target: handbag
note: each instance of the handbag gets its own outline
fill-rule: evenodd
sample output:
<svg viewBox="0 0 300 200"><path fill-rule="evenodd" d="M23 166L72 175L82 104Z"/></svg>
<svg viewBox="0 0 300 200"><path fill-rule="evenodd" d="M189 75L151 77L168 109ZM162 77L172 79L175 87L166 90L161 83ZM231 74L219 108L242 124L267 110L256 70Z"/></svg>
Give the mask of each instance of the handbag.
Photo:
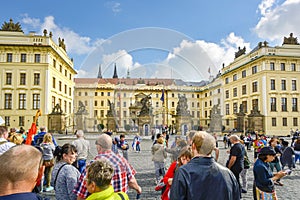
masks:
<svg viewBox="0 0 300 200"><path fill-rule="evenodd" d="M53 167L54 165L54 160L52 159L53 160L43 161L43 165L46 167Z"/></svg>

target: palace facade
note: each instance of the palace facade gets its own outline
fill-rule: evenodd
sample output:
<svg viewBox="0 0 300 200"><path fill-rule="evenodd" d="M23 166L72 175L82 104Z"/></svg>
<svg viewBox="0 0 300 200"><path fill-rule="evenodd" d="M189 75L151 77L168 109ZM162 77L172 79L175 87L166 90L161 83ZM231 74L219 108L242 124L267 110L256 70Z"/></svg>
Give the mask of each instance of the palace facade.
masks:
<svg viewBox="0 0 300 200"><path fill-rule="evenodd" d="M142 120L148 120L151 129L167 126L173 131L180 134L177 129L182 129L175 124L188 120L187 129L209 128L213 122L212 116L220 115L222 131L230 131L234 130L243 131L247 130L264 132L269 135L288 135L291 129L297 129L299 125L300 73L300 46L296 38L292 34L284 39L282 45L272 47L266 42L260 42L251 52L247 53L245 48L237 51L233 62L223 67L215 77L210 77L210 81L188 82L177 79L118 78L116 65L112 78L103 78L99 69L98 77L84 78L74 78L76 72L73 67L73 61L68 57L64 40L59 38L58 45L53 41L51 32L44 31L43 35L38 35L34 33L24 34L19 24L11 22L3 24L0 33L0 94L0 115L5 121L5 125L9 127L20 127L29 128L37 109L42 109L43 115L39 120L39 124L51 127L55 131L73 130L76 128L82 128L87 131L97 131L97 126L102 123L107 129L110 122L109 116L113 116L115 123L115 130L125 130L128 126L132 132L147 128L140 125ZM179 115L180 108L178 108L180 97L185 97L187 114L183 117ZM146 119L144 112L142 117L141 112L145 110L145 105L150 117ZM77 122L81 119L85 120L79 127ZM148 97L146 104L142 101L144 97Z"/></svg>

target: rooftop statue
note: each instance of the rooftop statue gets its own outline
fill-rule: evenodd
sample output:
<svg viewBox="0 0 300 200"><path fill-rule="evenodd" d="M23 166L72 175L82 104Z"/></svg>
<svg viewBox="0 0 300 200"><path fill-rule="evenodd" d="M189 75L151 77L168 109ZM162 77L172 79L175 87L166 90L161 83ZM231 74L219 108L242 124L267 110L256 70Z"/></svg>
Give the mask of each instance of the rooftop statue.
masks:
<svg viewBox="0 0 300 200"><path fill-rule="evenodd" d="M15 23L14 24L12 19L11 18L9 22L5 22L3 23L1 28L0 30L3 31L8 31L19 32L23 32L23 31L19 22Z"/></svg>
<svg viewBox="0 0 300 200"><path fill-rule="evenodd" d="M238 50L239 51L235 52L235 58L237 58L242 55L245 54L246 50L246 48L245 46L242 50L239 46L238 49Z"/></svg>
<svg viewBox="0 0 300 200"><path fill-rule="evenodd" d="M297 40L297 37L293 37L293 33L290 33L290 37L286 38L288 37L284 37L283 45L284 44L300 45L299 44Z"/></svg>

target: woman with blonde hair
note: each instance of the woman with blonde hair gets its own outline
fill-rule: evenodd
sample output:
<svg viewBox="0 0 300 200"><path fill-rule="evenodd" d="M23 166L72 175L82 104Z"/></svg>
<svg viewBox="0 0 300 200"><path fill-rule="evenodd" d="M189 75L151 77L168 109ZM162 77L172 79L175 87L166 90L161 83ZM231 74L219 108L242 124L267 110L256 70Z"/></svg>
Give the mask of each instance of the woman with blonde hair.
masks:
<svg viewBox="0 0 300 200"><path fill-rule="evenodd" d="M40 145L40 146L43 151L43 164L45 167L44 175L46 182L46 186L45 191L49 191L53 190L53 187L50 186L51 176L52 171L54 164L54 158L53 153L55 149L55 147L52 141L52 136L50 133L46 133L43 138L43 142Z"/></svg>

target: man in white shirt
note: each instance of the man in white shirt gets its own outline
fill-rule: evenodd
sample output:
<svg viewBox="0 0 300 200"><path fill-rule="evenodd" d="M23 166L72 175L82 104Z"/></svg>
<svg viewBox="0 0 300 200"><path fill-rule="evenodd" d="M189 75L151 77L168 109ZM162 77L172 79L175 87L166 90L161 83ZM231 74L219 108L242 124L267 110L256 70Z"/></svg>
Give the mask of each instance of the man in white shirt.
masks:
<svg viewBox="0 0 300 200"><path fill-rule="evenodd" d="M76 147L78 156L77 159L77 164L78 170L82 173L86 165L86 161L88 156L88 154L90 151L90 145L89 141L84 138L84 133L82 130L78 130L76 134L77 138L72 144Z"/></svg>
<svg viewBox="0 0 300 200"><path fill-rule="evenodd" d="M15 144L11 142L7 141L8 136L8 132L6 127L4 126L0 126L0 155L1 155L9 149L14 146L15 146Z"/></svg>

